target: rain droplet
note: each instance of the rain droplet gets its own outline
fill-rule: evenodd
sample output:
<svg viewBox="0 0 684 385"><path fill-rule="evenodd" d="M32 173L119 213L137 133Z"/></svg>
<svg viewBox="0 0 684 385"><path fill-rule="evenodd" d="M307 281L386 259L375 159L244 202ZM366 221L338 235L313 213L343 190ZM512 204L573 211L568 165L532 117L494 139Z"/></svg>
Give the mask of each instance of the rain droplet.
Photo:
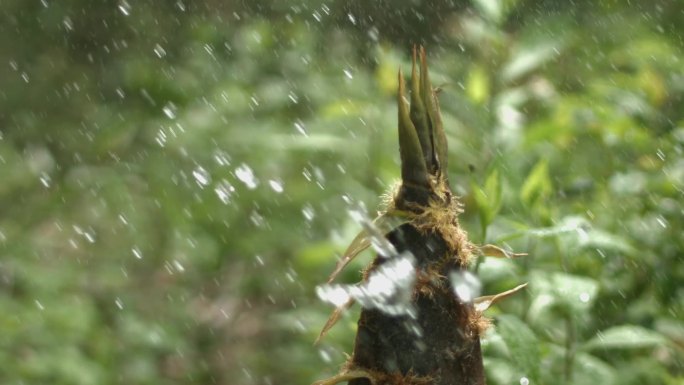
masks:
<svg viewBox="0 0 684 385"><path fill-rule="evenodd" d="M49 188L50 187L51 179L49 175L45 173L42 173L39 178L39 179L41 183L45 188Z"/></svg>
<svg viewBox="0 0 684 385"><path fill-rule="evenodd" d="M170 119L174 119L176 118L176 114L177 108L175 104L171 102L168 102L162 109L163 113Z"/></svg>
<svg viewBox="0 0 684 385"><path fill-rule="evenodd" d="M166 143L168 138L166 133L163 127L158 130L156 137L155 135L155 140L159 145L160 147L164 147Z"/></svg>
<svg viewBox="0 0 684 385"><path fill-rule="evenodd" d="M298 96L292 91L288 93L288 98L295 104L299 103L298 102Z"/></svg>
<svg viewBox="0 0 684 385"><path fill-rule="evenodd" d="M521 385L529 385L530 382L528 378L524 377L521 377L519 382L520 384Z"/></svg>
<svg viewBox="0 0 684 385"><path fill-rule="evenodd" d="M313 207L310 205L308 204L304 206L302 210L302 213L307 221L312 221L315 217L315 211Z"/></svg>
<svg viewBox="0 0 684 385"><path fill-rule="evenodd" d="M282 182L281 182L277 180L269 180L269 185L274 192L278 193L282 193L284 190Z"/></svg>
<svg viewBox="0 0 684 385"><path fill-rule="evenodd" d="M34 301L36 305L40 310L44 310L45 309L43 305L37 300Z"/></svg>
<svg viewBox="0 0 684 385"><path fill-rule="evenodd" d="M214 189L216 194L223 204L228 204L232 196L235 190L234 186L232 186L229 182L224 179L220 180Z"/></svg>
<svg viewBox="0 0 684 385"><path fill-rule="evenodd" d="M131 11L131 7L129 3L127 1L123 0L119 2L118 8L121 13L125 16L129 16Z"/></svg>
<svg viewBox="0 0 684 385"><path fill-rule="evenodd" d="M324 362L328 363L332 361L330 354L324 349L320 349L319 352L319 354L321 358Z"/></svg>
<svg viewBox="0 0 684 385"><path fill-rule="evenodd" d="M64 18L62 23L67 31L73 31L74 27L73 22L68 16Z"/></svg>
<svg viewBox="0 0 684 385"><path fill-rule="evenodd" d="M27 83L29 83L29 77L27 73L26 72L22 72L21 76L23 80Z"/></svg>
<svg viewBox="0 0 684 385"><path fill-rule="evenodd" d="M123 303L120 298L116 298L115 301L116 306L121 310L123 310Z"/></svg>
<svg viewBox="0 0 684 385"><path fill-rule="evenodd" d="M267 225L265 218L257 211L255 210L253 211L252 211L249 218L252 223L256 226L259 227L263 227Z"/></svg>
<svg viewBox="0 0 684 385"><path fill-rule="evenodd" d="M349 13L348 12L347 16L349 20L352 24L356 25L356 19L353 14Z"/></svg>
<svg viewBox="0 0 684 385"><path fill-rule="evenodd" d="M131 250L134 256L138 259L142 259L143 257L141 250L137 247L133 247Z"/></svg>
<svg viewBox="0 0 684 385"><path fill-rule="evenodd" d="M666 157L664 152L660 149L659 148L656 152L657 155L660 160L664 161Z"/></svg>
<svg viewBox="0 0 684 385"><path fill-rule="evenodd" d="M304 123L298 120L294 122L294 125L298 132L303 135L303 136L308 137L308 133L304 124Z"/></svg>
<svg viewBox="0 0 684 385"><path fill-rule="evenodd" d="M184 272L185 270L184 266L177 260L174 260L173 263L173 265L178 272Z"/></svg>
<svg viewBox="0 0 684 385"><path fill-rule="evenodd" d="M250 189L255 189L258 185L258 181L255 176L252 169L246 164L243 163L235 169L235 176L242 182Z"/></svg>
<svg viewBox="0 0 684 385"><path fill-rule="evenodd" d="M165 55L166 57L166 52L164 48L159 44L156 44L153 50L154 50L155 54L160 58L163 58Z"/></svg>
<svg viewBox="0 0 684 385"><path fill-rule="evenodd" d="M83 236L84 236L89 243L95 243L95 239L94 235L88 232L84 232Z"/></svg>
<svg viewBox="0 0 684 385"><path fill-rule="evenodd" d="M226 166L230 165L230 156L226 153L223 151L219 150L215 151L215 152L213 157L215 162L220 166Z"/></svg>
<svg viewBox="0 0 684 385"><path fill-rule="evenodd" d="M346 69L344 70L343 70L345 77L351 80L352 78L353 80L353 75L351 71L352 70Z"/></svg>
<svg viewBox="0 0 684 385"><path fill-rule="evenodd" d="M591 298L589 293L584 292L579 295L579 298L582 303L587 303L589 302Z"/></svg>
<svg viewBox="0 0 684 385"><path fill-rule="evenodd" d="M211 177L208 171L207 171L203 168L201 166L197 166L197 167L192 173L193 177L194 177L197 184L200 188L202 188L208 185L211 181Z"/></svg>

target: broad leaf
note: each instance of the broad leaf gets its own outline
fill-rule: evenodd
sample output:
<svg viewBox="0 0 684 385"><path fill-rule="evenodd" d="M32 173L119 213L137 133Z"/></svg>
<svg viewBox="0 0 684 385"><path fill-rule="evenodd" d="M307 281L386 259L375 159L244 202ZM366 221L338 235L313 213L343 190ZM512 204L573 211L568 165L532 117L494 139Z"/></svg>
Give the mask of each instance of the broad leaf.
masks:
<svg viewBox="0 0 684 385"><path fill-rule="evenodd" d="M502 315L497 318L497 331L506 343L513 363L520 371L520 375L528 378L532 384L538 383L539 375L539 367L541 359L539 348L539 342L534 333L523 321L512 315Z"/></svg>
<svg viewBox="0 0 684 385"><path fill-rule="evenodd" d="M590 350L599 348L606 349L623 349L646 348L660 346L668 343L668 339L659 333L636 325L622 325L613 327L599 333L584 345L584 348Z"/></svg>

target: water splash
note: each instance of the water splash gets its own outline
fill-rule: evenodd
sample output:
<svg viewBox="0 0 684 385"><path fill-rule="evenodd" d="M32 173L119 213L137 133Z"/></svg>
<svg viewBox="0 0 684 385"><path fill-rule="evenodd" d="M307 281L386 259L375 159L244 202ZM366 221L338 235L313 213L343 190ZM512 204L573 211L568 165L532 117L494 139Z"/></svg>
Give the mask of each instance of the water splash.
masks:
<svg viewBox="0 0 684 385"><path fill-rule="evenodd" d="M226 204L230 203L231 198L235 191L235 189L227 180L223 179L215 185L214 191L222 203Z"/></svg>
<svg viewBox="0 0 684 385"><path fill-rule="evenodd" d="M360 224L368 235L373 248L379 256L389 258L394 257L398 255L397 251L394 246L385 238L385 234L370 220L363 206L359 206L349 210L349 214L354 221Z"/></svg>
<svg viewBox="0 0 684 385"><path fill-rule="evenodd" d="M353 299L365 308L372 308L377 309L388 315L399 316L409 316L415 319L416 311L411 302L411 298L415 282L415 259L411 253L403 253L398 256L387 261L371 273L367 281L357 285L346 285L338 284L317 286L316 291L319 298L338 307Z"/></svg>
<svg viewBox="0 0 684 385"><path fill-rule="evenodd" d="M203 188L208 185L211 181L211 176L207 170L200 166L197 166L192 172L193 177L194 177L197 184L200 188Z"/></svg>
<svg viewBox="0 0 684 385"><path fill-rule="evenodd" d="M454 292L461 302L468 303L472 302L475 298L479 296L481 292L482 285L479 279L472 273L468 271L454 271L450 273L450 279Z"/></svg>
<svg viewBox="0 0 684 385"><path fill-rule="evenodd" d="M242 182L246 185L248 189L253 190L258 186L259 182L255 176L253 171L247 164L243 163L235 169L235 176Z"/></svg>

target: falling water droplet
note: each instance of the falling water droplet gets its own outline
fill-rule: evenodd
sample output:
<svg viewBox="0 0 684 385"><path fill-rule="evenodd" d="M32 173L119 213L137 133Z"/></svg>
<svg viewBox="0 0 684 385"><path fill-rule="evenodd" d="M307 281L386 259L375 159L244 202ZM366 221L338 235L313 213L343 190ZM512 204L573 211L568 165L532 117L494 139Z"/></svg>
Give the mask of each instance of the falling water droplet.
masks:
<svg viewBox="0 0 684 385"><path fill-rule="evenodd" d="M235 188L229 182L224 179L220 180L214 189L214 191L223 204L228 204L232 196L235 191Z"/></svg>
<svg viewBox="0 0 684 385"><path fill-rule="evenodd" d="M175 104L171 102L168 102L162 109L163 113L170 119L174 119L176 118L176 114L177 108Z"/></svg>
<svg viewBox="0 0 684 385"><path fill-rule="evenodd" d="M482 286L480 280L473 274L468 271L455 271L450 274L450 279L454 292L461 301L467 303L471 302L480 295L481 287Z"/></svg>
<svg viewBox="0 0 684 385"><path fill-rule="evenodd" d="M579 295L579 298L582 303L587 303L590 301L591 297L589 293L584 292Z"/></svg>
<svg viewBox="0 0 684 385"><path fill-rule="evenodd" d="M302 208L302 213L307 221L310 222L315 218L315 212L314 208L311 205L307 204Z"/></svg>
<svg viewBox="0 0 684 385"><path fill-rule="evenodd" d="M134 256L138 259L142 259L143 257L143 255L141 251L138 247L133 247L131 250Z"/></svg>
<svg viewBox="0 0 684 385"><path fill-rule="evenodd" d="M319 352L319 354L321 358L324 362L328 363L332 361L332 359L329 353L324 349L320 349Z"/></svg>
<svg viewBox="0 0 684 385"><path fill-rule="evenodd" d="M220 166L229 166L231 158L228 154L221 150L217 150L214 154L213 158L216 163Z"/></svg>
<svg viewBox="0 0 684 385"><path fill-rule="evenodd" d="M185 271L185 269L183 265L177 260L174 260L173 263L174 268L179 272L181 273Z"/></svg>
<svg viewBox="0 0 684 385"><path fill-rule="evenodd" d="M301 134L306 137L308 137L308 133L304 124L304 123L298 120L294 122L294 125L297 131Z"/></svg>
<svg viewBox="0 0 684 385"><path fill-rule="evenodd" d="M282 193L284 190L282 182L277 180L269 180L269 185L274 192L278 193Z"/></svg>
<svg viewBox="0 0 684 385"><path fill-rule="evenodd" d="M125 16L129 16L131 11L131 7L129 3L125 0L123 0L119 2L118 8L121 13Z"/></svg>
<svg viewBox="0 0 684 385"><path fill-rule="evenodd" d="M520 384L521 385L529 385L530 382L528 378L526 377L521 377L519 382Z"/></svg>
<svg viewBox="0 0 684 385"><path fill-rule="evenodd" d="M656 218L657 223L663 228L667 228L668 226L667 221L664 217L659 215Z"/></svg>
<svg viewBox="0 0 684 385"><path fill-rule="evenodd" d="M41 173L39 179L41 183L45 188L49 188L50 187L51 179L49 175L45 173Z"/></svg>
<svg viewBox="0 0 684 385"><path fill-rule="evenodd" d="M352 70L347 69L343 69L345 70L343 71L346 78L351 79L349 80L353 79L353 75L351 71Z"/></svg>
<svg viewBox="0 0 684 385"><path fill-rule="evenodd" d="M193 177L194 177L197 184L200 188L203 188L208 185L211 181L211 177L208 171L207 171L203 168L201 166L197 166L197 167L192 173Z"/></svg>
<svg viewBox="0 0 684 385"><path fill-rule="evenodd" d="M166 57L166 52L164 48L159 44L156 44L153 50L156 55L160 58L163 58L165 55Z"/></svg>
<svg viewBox="0 0 684 385"><path fill-rule="evenodd" d="M288 93L288 98L293 102L291 103L297 104L299 100L297 94L291 91L291 92Z"/></svg>
<svg viewBox="0 0 684 385"><path fill-rule="evenodd" d="M255 189L258 185L258 181L254 174L252 170L247 164L243 163L235 169L235 176L242 182L246 185L248 189Z"/></svg>

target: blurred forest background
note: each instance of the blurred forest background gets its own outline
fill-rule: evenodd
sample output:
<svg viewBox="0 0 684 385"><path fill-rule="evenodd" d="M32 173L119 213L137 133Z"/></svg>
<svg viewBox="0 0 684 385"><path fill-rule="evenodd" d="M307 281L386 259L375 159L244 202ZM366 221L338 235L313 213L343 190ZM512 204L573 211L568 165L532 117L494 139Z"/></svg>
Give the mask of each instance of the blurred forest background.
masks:
<svg viewBox="0 0 684 385"><path fill-rule="evenodd" d="M466 205L461 221L475 243L492 243L530 255L516 260L486 258L478 268L485 295L530 282L523 292L488 311L495 324L483 342L489 384L684 384L684 4L679 0L647 1L456 0L194 1L1 0L0 17L0 383L71 385L130 384L305 384L335 373L351 351L358 309L351 311L319 346L312 345L332 308L316 298L314 288L325 281L340 254L360 227L348 214L350 206L362 203L372 212L399 175L395 96L397 69L409 70L411 44L426 44L434 83L440 85L442 109L450 146L450 181ZM366 253L345 272L342 282L355 282L369 257Z"/></svg>

